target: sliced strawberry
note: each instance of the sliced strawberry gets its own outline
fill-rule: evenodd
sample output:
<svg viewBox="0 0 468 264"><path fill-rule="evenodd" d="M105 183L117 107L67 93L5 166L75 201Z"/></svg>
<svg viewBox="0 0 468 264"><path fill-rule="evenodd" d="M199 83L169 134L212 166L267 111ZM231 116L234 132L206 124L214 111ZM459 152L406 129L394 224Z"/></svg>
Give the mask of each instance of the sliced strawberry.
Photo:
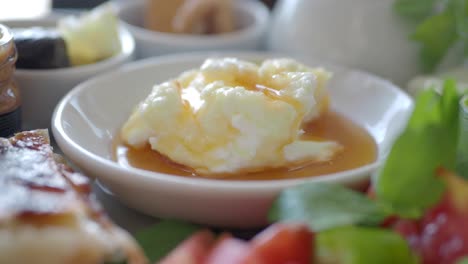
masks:
<svg viewBox="0 0 468 264"><path fill-rule="evenodd" d="M419 252L423 264L455 264L461 258L468 254L468 182L451 172L439 168L437 173L446 184L446 191L443 198L437 205L426 211L423 217L418 221L400 220L394 225L394 229L405 236L414 250Z"/></svg>
<svg viewBox="0 0 468 264"><path fill-rule="evenodd" d="M302 225L274 224L259 234L251 240L252 247L251 258L260 259L266 264L310 264L313 257L314 235L306 226Z"/></svg>
<svg viewBox="0 0 468 264"><path fill-rule="evenodd" d="M420 244L420 234L421 230L420 225L420 221L414 220L400 219L395 221L392 225L393 230L402 235L408 242L411 248L415 250L419 251Z"/></svg>

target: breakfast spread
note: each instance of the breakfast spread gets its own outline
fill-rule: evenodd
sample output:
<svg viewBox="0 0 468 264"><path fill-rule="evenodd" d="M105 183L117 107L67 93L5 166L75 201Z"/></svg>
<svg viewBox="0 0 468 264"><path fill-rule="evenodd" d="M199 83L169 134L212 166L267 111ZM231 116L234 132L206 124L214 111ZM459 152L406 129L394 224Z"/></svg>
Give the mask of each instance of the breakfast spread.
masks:
<svg viewBox="0 0 468 264"><path fill-rule="evenodd" d="M406 129L396 141L390 152L387 160L380 171L378 180L364 193L351 190L339 185L313 182L286 189L279 195L269 211L269 219L272 224L249 241L242 240L225 233L218 236L211 232L187 223L165 221L160 224L165 230L158 228L159 224L146 230L154 236L164 235L181 241L178 246L171 246L152 260L162 264L181 263L188 258L195 264L210 264L227 263L238 264L252 263L342 264L373 264L377 263L422 264L464 264L468 259L468 232L464 226L468 220L468 189L467 172L457 169L457 155L459 99L453 82L446 82L441 95L430 90L422 93L417 102L415 109ZM156 247L139 238L148 253ZM442 118L436 119L424 114L428 111ZM185 230L182 236L178 230ZM158 244L159 248L168 244Z"/></svg>
<svg viewBox="0 0 468 264"><path fill-rule="evenodd" d="M145 13L145 19L144 23L146 28L156 31L169 33L190 34L220 34L230 32L235 30L235 24L232 4L232 0L174 0L170 1L160 0L147 0L147 7Z"/></svg>
<svg viewBox="0 0 468 264"><path fill-rule="evenodd" d="M329 161L343 151L343 146L338 142L323 137L307 138L306 125L327 114L329 101L326 83L330 74L322 68L310 68L291 59L272 59L263 61L260 65L234 58L212 58L205 61L199 69L185 72L175 79L154 86L150 95L138 105L122 129L121 134L124 143L135 148L143 148L148 144L156 151L173 162L194 170L197 174L211 174L247 172L255 172L273 168L296 168L312 163L321 163Z"/></svg>
<svg viewBox="0 0 468 264"><path fill-rule="evenodd" d="M23 69L50 69L70 67L94 63L109 58L121 51L120 40L118 34L118 20L111 5L102 5L79 17L71 16L65 17L59 20L56 28L45 28L41 27L23 28L16 28L12 30L15 42L18 52L18 58L17 67Z"/></svg>
<svg viewBox="0 0 468 264"><path fill-rule="evenodd" d="M21 129L21 98L19 89L13 79L13 75L15 70L15 63L17 59L17 55L11 34L7 28L1 25L0 26L0 137L9 136Z"/></svg>
<svg viewBox="0 0 468 264"><path fill-rule="evenodd" d="M0 263L24 264L28 263L47 264L92 264L115 263L140 264L147 263L144 256L135 242L130 235L110 222L92 195L89 180L83 176L72 171L64 162L63 158L54 154L50 145L48 133L45 129L18 133L12 138L0 138L0 249Z"/></svg>
<svg viewBox="0 0 468 264"><path fill-rule="evenodd" d="M117 18L111 5L103 5L81 16L61 18L55 28L18 28L10 31L0 24L0 264L186 264L451 264L468 264L468 258L468 149L468 81L464 67L415 78L408 87L416 102L410 117L404 130L386 146L381 140L399 128L379 127L375 120L388 119L395 124L393 116L372 115L372 120L356 123L335 108L338 101L329 95L328 86L332 73L323 68L313 68L290 58L270 58L254 62L233 57L211 57L203 61L199 67L176 73L171 79L156 83L119 125L117 134L89 123L89 128L65 122L68 129L78 134L90 129L99 136L96 142L108 140L105 158L64 136L61 140L71 142L79 147L81 166L91 156L98 169L122 179L115 186L146 202L160 202L144 194L134 193L125 188L138 179L119 175L120 169L130 175L134 168L158 172L157 183L161 184L166 176L195 177L180 188L209 206L211 197L198 191L212 189L232 218L228 202L238 193L245 195L245 201L254 204L245 207L249 214L263 214L264 229L245 240L230 234L214 232L196 224L164 218L154 226L131 235L110 220L92 193L91 180L71 168L65 158L55 153L47 130L41 129L21 132L21 97L12 77L16 66L25 69L57 69L93 63L112 57L121 50ZM396 0L395 11L420 23L413 37L421 46L422 68L433 72L456 42L466 44L468 1L448 0L418 1ZM236 29L233 0L146 0L147 7L142 18L144 26L155 31L182 34L222 34ZM370 183L359 191L345 187L335 173L350 170L357 172L369 164L380 165ZM283 182L251 181L309 178L323 176L319 181L294 182L270 197L265 212L254 212L260 202L250 195L268 191L263 184ZM67 106L73 117L87 119L85 105L76 98ZM78 95L95 104L101 104L99 90L97 98L85 93ZM109 121L109 112L96 112L92 119ZM183 178L168 178L171 185L167 192L174 191ZM246 190L237 182L206 181L199 178L245 181ZM231 188L228 195L221 195L218 183ZM374 79L369 78L363 89L375 88ZM209 183L210 188L200 189L193 187L199 182ZM344 91L338 89L333 91L353 95L354 89ZM172 208L178 205L161 196ZM359 76L353 70L341 75ZM192 208L185 216L192 214L202 208ZM107 85L116 91L115 81ZM384 92L396 92L393 85ZM126 95L136 93L129 86ZM154 179L145 176L144 185ZM375 135L371 136L368 131L371 125ZM370 106L359 111L374 111ZM144 191L153 190L136 185Z"/></svg>

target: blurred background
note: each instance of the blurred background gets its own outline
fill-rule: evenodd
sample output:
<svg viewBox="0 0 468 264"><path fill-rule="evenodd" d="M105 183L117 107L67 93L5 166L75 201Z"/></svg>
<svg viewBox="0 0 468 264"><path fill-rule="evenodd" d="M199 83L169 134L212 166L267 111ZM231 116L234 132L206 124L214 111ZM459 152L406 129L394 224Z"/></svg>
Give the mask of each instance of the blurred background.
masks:
<svg viewBox="0 0 468 264"><path fill-rule="evenodd" d="M103 0L53 0L53 7L56 8L91 8L100 4L107 1ZM269 6L272 7L276 1L277 0L263 0L261 1L265 3ZM113 0L116 1L134 1L132 0Z"/></svg>
<svg viewBox="0 0 468 264"><path fill-rule="evenodd" d="M19 19L24 19L40 17L45 15L49 13L52 8L57 9L90 9L94 7L107 1L108 0L14 0L16 1L8 0L0 0L0 4L2 7L0 10L0 20ZM265 3L268 7L272 8L276 2L276 0L258 0ZM134 1L132 0L110 0L117 2ZM28 9L23 7L28 6Z"/></svg>

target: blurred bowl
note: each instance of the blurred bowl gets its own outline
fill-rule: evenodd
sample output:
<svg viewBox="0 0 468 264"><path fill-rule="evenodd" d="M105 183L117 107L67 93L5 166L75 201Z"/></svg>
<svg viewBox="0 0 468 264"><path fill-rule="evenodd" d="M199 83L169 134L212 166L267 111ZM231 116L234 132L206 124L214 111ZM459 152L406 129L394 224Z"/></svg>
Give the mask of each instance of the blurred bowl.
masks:
<svg viewBox="0 0 468 264"><path fill-rule="evenodd" d="M119 15L124 24L126 25L135 38L137 48L136 55L137 58L144 58L166 54L193 51L234 50L253 50L261 48L263 44L268 26L269 18L269 10L262 2L249 0L234 1L234 13L238 30L227 33L215 35L199 35L179 34L159 32L143 28L144 11L145 1L134 0L118 4L119 8Z"/></svg>
<svg viewBox="0 0 468 264"><path fill-rule="evenodd" d="M22 96L23 129L49 128L51 123L51 118L55 107L62 97L75 86L81 82L97 75L117 68L133 59L135 47L135 42L129 31L122 24L120 27L120 39L122 49L120 53L110 58L91 64L80 66L57 69L17 69L15 73L15 79L19 86ZM55 18L46 18L31 20L20 20L0 22L11 29L17 28L36 27L55 27L57 20L56 16Z"/></svg>

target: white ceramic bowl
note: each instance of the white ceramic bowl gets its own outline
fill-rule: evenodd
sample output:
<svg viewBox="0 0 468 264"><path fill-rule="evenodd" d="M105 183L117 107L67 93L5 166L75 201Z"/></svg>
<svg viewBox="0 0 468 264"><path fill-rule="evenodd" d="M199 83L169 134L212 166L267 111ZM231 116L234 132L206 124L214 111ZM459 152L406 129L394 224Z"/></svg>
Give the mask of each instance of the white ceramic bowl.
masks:
<svg viewBox="0 0 468 264"><path fill-rule="evenodd" d="M97 75L117 68L133 59L135 48L135 41L129 32L124 26L120 26L120 38L122 49L120 53L108 59L103 60L99 62L82 66L58 69L34 70L36 69L17 69L15 73L15 78L21 90L23 100L22 107L24 129L46 128L50 127L53 110L62 97L75 86L79 83L92 77ZM54 27L58 18L46 18L44 19L1 22L10 28L29 27L37 26L46 27Z"/></svg>
<svg viewBox="0 0 468 264"><path fill-rule="evenodd" d="M304 57L320 58L350 67L364 70L383 77L403 86L413 77L421 72L418 45L410 40L409 35L415 30L415 25L409 23L395 13L393 6L396 0L279 0L272 15L271 28L267 43L269 49L273 51L290 53Z"/></svg>
<svg viewBox="0 0 468 264"><path fill-rule="evenodd" d="M367 182L370 174L376 170L387 154L394 139L404 127L413 107L412 101L406 94L389 82L366 73L329 65L326 67L335 73L329 85L333 108L368 130L378 145L378 159L375 163L352 170L327 175L304 179L260 181L226 181L179 177L137 169L123 168L112 160L111 145L114 138L136 104L147 96L154 84L174 77L183 71L199 66L210 54L201 54L186 54L158 57L130 64L116 71L93 79L79 85L63 99L56 109L53 120L53 133L58 144L65 155L91 177L96 177L124 203L133 208L154 216L183 219L210 225L234 227L253 227L265 224L267 211L273 199L283 188L310 181L321 181L338 183L357 187ZM223 53L227 55L257 61L273 56L273 54L251 53ZM310 65L319 65L314 61L305 61Z"/></svg>
<svg viewBox="0 0 468 264"><path fill-rule="evenodd" d="M135 38L137 47L136 58L144 58L172 53L177 53L191 51L235 50L254 50L262 47L268 26L269 16L269 11L267 7L259 1L249 0L234 1L236 23L240 29L233 32L223 34L208 36L180 34L175 34L153 31L143 28L143 13L145 2L140 0L133 0L118 4L120 18L129 29Z"/></svg>

